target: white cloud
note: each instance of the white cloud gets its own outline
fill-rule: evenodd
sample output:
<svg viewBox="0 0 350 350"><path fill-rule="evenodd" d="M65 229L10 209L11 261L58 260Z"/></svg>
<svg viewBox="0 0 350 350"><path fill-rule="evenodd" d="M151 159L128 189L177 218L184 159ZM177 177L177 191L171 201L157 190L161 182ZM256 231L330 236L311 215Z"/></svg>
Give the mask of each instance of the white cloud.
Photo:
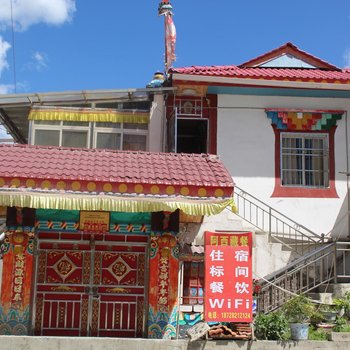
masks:
<svg viewBox="0 0 350 350"><path fill-rule="evenodd" d="M8 64L6 58L8 49L9 50L11 46L8 42L6 42L0 35L0 78L3 70L8 68Z"/></svg>
<svg viewBox="0 0 350 350"><path fill-rule="evenodd" d="M72 16L76 9L75 0L13 0L13 18L16 30L23 31L32 25L39 23L43 23L55 25L59 25L71 20ZM11 13L10 0L0 0L0 26L4 28L11 26Z"/></svg>
<svg viewBox="0 0 350 350"><path fill-rule="evenodd" d="M0 84L0 94L6 94L13 93L14 91L14 85L12 84Z"/></svg>
<svg viewBox="0 0 350 350"><path fill-rule="evenodd" d="M345 65L346 68L350 68L350 49L347 49L344 54L343 57Z"/></svg>
<svg viewBox="0 0 350 350"><path fill-rule="evenodd" d="M40 71L48 67L47 62L48 61L47 54L43 52L42 52L37 51L33 53L31 57L31 61L27 64L25 65L24 69L35 70Z"/></svg>
<svg viewBox="0 0 350 350"><path fill-rule="evenodd" d="M40 23L51 25L60 25L71 20L76 10L76 0L12 0L12 14L14 25L16 31L25 31L31 26ZM11 0L0 0L0 31L8 29L11 25ZM41 70L47 67L47 54L40 52L35 52L32 57L32 61L26 66L32 69ZM7 59L7 52L11 47L10 43L6 42L0 35L0 78L3 71L9 67ZM9 93L14 91L13 86L4 84L0 85L0 93Z"/></svg>

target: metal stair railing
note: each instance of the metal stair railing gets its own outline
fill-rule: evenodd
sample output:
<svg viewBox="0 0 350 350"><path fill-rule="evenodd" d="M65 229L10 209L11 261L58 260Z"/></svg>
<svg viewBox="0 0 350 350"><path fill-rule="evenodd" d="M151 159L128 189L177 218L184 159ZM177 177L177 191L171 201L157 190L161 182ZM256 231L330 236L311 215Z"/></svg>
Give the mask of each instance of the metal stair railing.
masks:
<svg viewBox="0 0 350 350"><path fill-rule="evenodd" d="M258 306L260 312L268 312L273 311L281 306L296 294L298 295L309 292L322 284L328 283L334 279L334 247L335 243L329 243L311 253L310 253L286 266L286 267L264 278L261 284Z"/></svg>
<svg viewBox="0 0 350 350"><path fill-rule="evenodd" d="M326 243L321 247L311 252L291 263L284 268L272 274L265 277L260 284L260 289L258 305L259 312L265 312L274 311L295 295L307 293L322 285L325 285L332 282L336 283L340 280L346 282L350 282L350 242L334 242L330 243Z"/></svg>
<svg viewBox="0 0 350 350"><path fill-rule="evenodd" d="M291 219L285 215L269 206L260 200L240 188L235 185L234 192L234 199L237 209L237 213L236 214L260 230L268 233L270 240L281 243L301 256L308 252L313 250L323 243L324 237L317 234Z"/></svg>
<svg viewBox="0 0 350 350"><path fill-rule="evenodd" d="M333 242L325 243L323 235L319 235L292 220L283 214L236 186L235 185L234 198L237 209L237 215L260 230L268 233L270 242L278 242L297 253L298 257L283 268L259 280L260 290L258 298L258 310L265 312L273 311L281 306L289 299L296 295L307 293L322 285L333 282L342 281L350 282L350 242Z"/></svg>

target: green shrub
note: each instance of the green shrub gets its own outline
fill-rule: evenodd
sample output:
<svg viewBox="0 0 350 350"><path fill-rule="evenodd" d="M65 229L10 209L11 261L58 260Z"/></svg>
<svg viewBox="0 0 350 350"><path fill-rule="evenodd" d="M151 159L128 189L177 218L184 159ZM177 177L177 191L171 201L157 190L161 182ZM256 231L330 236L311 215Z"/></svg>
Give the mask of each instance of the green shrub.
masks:
<svg viewBox="0 0 350 350"><path fill-rule="evenodd" d="M326 331L323 329L319 329L313 326L312 325L309 329L308 338L310 340L315 340L322 341L329 340L330 338L330 333Z"/></svg>
<svg viewBox="0 0 350 350"><path fill-rule="evenodd" d="M283 340L287 339L287 334L289 330L289 325L287 320L282 312L271 312L273 313L264 314L262 313L257 315L254 322L255 324L255 334L258 339L267 340Z"/></svg>
<svg viewBox="0 0 350 350"><path fill-rule="evenodd" d="M337 308L338 310L342 310L343 309L345 313L345 317L346 315L349 319L350 309L350 291L348 291L342 297L336 298L333 300L334 304Z"/></svg>
<svg viewBox="0 0 350 350"><path fill-rule="evenodd" d="M339 317L339 316L336 318L335 325L333 328L333 331L336 332L350 332L350 325L345 317Z"/></svg>
<svg viewBox="0 0 350 350"><path fill-rule="evenodd" d="M286 316L287 320L292 323L304 323L310 321L311 318L315 311L315 308L311 300L304 295L299 295L289 300L282 308L282 310Z"/></svg>

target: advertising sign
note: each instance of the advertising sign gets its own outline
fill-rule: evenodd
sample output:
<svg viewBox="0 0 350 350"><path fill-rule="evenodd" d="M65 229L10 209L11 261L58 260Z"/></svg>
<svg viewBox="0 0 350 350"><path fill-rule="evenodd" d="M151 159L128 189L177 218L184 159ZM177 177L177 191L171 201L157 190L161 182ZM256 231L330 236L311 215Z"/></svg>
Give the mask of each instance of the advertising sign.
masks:
<svg viewBox="0 0 350 350"><path fill-rule="evenodd" d="M205 320L208 322L212 321L227 322L251 322L253 317L252 308L252 237L251 232L239 233L223 233L205 232Z"/></svg>
<svg viewBox="0 0 350 350"><path fill-rule="evenodd" d="M80 222L79 229L85 232L104 233L109 232L110 218L110 214L109 212L97 211L80 211Z"/></svg>

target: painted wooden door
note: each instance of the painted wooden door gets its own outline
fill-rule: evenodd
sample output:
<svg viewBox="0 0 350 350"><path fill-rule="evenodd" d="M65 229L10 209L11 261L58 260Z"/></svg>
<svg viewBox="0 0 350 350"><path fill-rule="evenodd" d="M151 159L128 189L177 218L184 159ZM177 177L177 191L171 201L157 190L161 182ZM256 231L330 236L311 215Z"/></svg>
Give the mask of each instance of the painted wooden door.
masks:
<svg viewBox="0 0 350 350"><path fill-rule="evenodd" d="M145 272L147 237L143 236L119 235L102 235L94 237L90 235L79 235L81 239L76 241L77 234L61 234L58 240L49 239L50 235L43 233L38 238L36 281L34 335L61 336L100 336L123 337L140 337L144 334L145 306Z"/></svg>

